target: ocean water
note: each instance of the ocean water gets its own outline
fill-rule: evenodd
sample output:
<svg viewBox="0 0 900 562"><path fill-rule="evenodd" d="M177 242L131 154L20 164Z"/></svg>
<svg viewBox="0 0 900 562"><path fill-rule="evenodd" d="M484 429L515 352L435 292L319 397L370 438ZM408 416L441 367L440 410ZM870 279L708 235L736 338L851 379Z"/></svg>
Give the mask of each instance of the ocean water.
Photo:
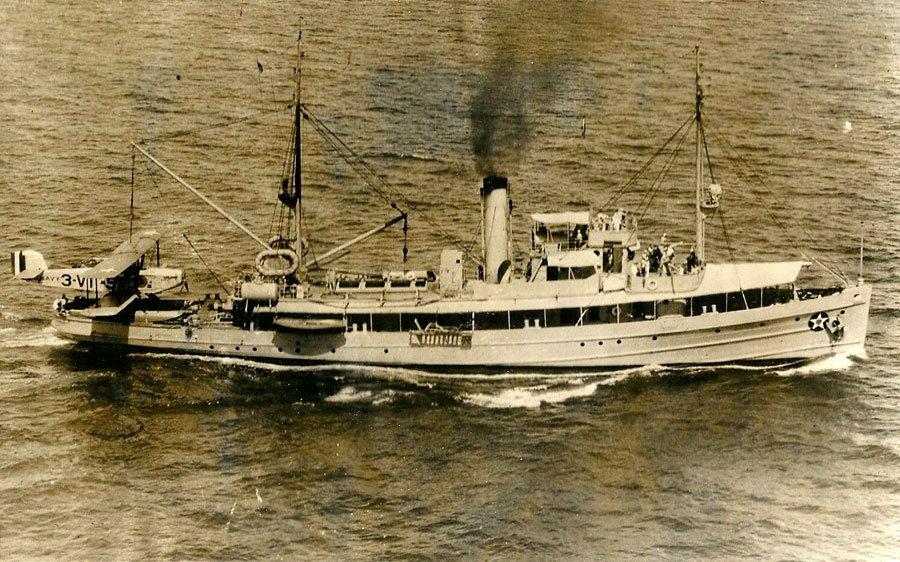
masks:
<svg viewBox="0 0 900 562"><path fill-rule="evenodd" d="M604 204L692 113L695 44L701 46L707 134L714 166L726 140L767 189L745 189L728 165L713 169L725 187L724 219L709 224L709 259L762 260L815 256L857 277L860 234L865 234L865 277L874 287L866 355L768 367L646 368L549 376L535 371L457 375L388 368L293 367L153 353L99 352L57 339L49 325L53 295L37 287L0 279L0 560L188 559L583 560L632 559L890 560L900 558L900 384L897 379L900 332L900 197L895 187L900 167L900 9L887 2L574 2L332 3L258 2L5 2L0 15L0 251L36 248L52 263L66 264L106 253L128 236L133 139L264 237L274 231L272 210L287 144L298 27L303 30L302 97L308 108L374 168L391 199L411 210L408 268L435 267L445 231L470 244L477 228L479 180L486 170L510 176L520 248L527 243L528 213ZM137 155L134 168L135 226L163 232L163 263L185 268L194 292L217 291L253 262L254 243ZM320 252L394 215L310 129L304 135L304 216L314 250ZM692 229L690 152L687 148L641 223L649 235L687 241ZM344 260L348 267L402 268L399 229L367 242ZM835 283L822 269L812 269L811 283ZM621 201L640 206L642 190Z"/></svg>

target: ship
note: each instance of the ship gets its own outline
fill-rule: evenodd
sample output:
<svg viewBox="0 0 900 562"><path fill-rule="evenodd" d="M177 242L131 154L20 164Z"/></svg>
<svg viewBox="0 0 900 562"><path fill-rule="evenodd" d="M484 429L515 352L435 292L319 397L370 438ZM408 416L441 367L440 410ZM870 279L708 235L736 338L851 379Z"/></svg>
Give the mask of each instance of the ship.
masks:
<svg viewBox="0 0 900 562"><path fill-rule="evenodd" d="M723 190L714 178L705 139L699 56L697 48L696 95L683 137L693 131L695 150L693 197L695 229L693 245L639 239L640 215L620 208L593 208L532 213L528 252L513 253L509 178L497 174L484 177L480 186L480 253L458 243L441 251L436 269L391 271L376 267L360 272L332 266L354 245L403 222L404 233L409 213L391 202L395 217L324 253L310 254L302 222L302 128L307 121L326 134L331 131L301 102L299 72L292 110L292 145L275 204L284 218L284 233L264 241L135 142L134 148L261 245L251 272L243 275L228 292L194 297L184 291L184 272L159 266L159 232L131 232L128 239L104 259L65 269L49 269L39 251L23 250L12 254L12 271L17 278L51 287L64 294L54 301L52 325L60 337L92 345L295 364L407 366L435 370L595 369L650 365L696 365L804 360L835 354L864 355L871 290L862 277L862 247L859 278L854 281L818 260L734 263L706 262L705 227L722 204ZM799 286L800 271L816 263L833 273L838 282L823 288Z"/></svg>

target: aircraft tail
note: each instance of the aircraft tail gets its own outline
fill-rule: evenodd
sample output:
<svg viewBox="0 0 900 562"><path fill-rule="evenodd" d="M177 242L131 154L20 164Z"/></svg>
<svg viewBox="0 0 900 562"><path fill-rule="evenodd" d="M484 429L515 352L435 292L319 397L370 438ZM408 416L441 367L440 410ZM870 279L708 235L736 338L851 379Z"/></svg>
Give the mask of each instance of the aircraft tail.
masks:
<svg viewBox="0 0 900 562"><path fill-rule="evenodd" d="M11 263L13 275L18 279L27 280L39 280L43 272L47 270L47 266L42 254L34 250L14 251L11 256Z"/></svg>

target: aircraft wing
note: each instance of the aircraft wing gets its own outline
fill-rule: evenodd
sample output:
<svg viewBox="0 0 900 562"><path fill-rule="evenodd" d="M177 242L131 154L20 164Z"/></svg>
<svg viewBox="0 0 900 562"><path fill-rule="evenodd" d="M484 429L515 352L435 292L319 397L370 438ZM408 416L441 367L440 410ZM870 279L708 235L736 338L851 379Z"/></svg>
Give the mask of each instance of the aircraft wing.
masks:
<svg viewBox="0 0 900 562"><path fill-rule="evenodd" d="M136 234L124 242L108 257L84 273L85 278L100 279L107 279L116 277L133 264L154 247L160 236L156 231L144 231Z"/></svg>

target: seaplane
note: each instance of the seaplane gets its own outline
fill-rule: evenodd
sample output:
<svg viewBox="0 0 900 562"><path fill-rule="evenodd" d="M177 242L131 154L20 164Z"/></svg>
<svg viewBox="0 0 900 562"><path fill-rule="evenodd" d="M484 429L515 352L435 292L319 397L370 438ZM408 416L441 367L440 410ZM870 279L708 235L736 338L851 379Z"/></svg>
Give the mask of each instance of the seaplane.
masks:
<svg viewBox="0 0 900 562"><path fill-rule="evenodd" d="M67 308L79 315L89 317L110 317L119 315L135 305L143 297L154 299L160 294L186 288L183 271L179 269L159 267L144 267L145 255L155 248L159 257L159 233L154 231L143 231L132 235L120 245L107 257L101 260L93 259L78 266L67 268L49 268L42 254L34 250L15 251L11 255L12 274L17 279L63 290L62 296L53 303L56 310Z"/></svg>

